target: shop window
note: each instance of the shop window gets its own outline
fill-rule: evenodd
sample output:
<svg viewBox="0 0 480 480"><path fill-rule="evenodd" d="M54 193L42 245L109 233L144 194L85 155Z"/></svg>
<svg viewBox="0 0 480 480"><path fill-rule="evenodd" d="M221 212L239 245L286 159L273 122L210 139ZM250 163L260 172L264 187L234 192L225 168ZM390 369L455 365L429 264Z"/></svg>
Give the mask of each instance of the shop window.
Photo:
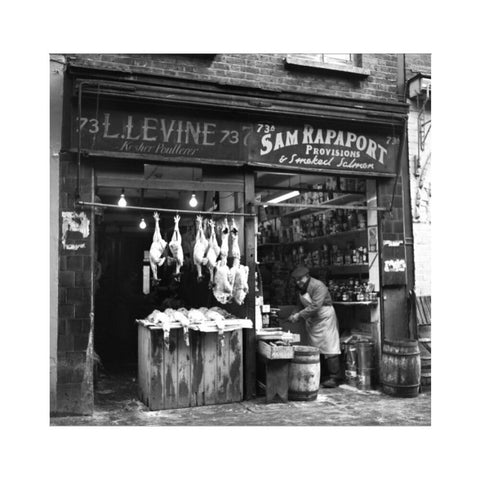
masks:
<svg viewBox="0 0 480 480"><path fill-rule="evenodd" d="M372 290L369 284L369 254L366 219L366 183L364 179L358 178L321 175L303 175L272 172L256 172L256 200L264 206L259 208L258 227L257 259L262 278L264 302L274 305L286 305L294 301L294 284L290 281L289 274L296 265L303 264L310 268L311 274L329 284L336 301L342 301L341 295L344 291L350 294L349 285L356 285L358 290L364 289L366 294Z"/></svg>
<svg viewBox="0 0 480 480"><path fill-rule="evenodd" d="M316 69L326 71L345 73L346 74L360 76L367 76L371 73L369 70L362 67L362 55L358 54L352 54L339 53L335 54L290 54L286 56L285 61L286 67L299 68Z"/></svg>

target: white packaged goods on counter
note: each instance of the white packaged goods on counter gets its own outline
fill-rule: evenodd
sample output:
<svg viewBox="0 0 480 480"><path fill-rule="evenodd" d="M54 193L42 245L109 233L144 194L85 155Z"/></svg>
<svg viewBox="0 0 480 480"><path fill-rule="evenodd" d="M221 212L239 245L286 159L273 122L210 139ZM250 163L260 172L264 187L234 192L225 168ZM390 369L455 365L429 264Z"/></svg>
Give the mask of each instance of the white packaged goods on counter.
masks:
<svg viewBox="0 0 480 480"><path fill-rule="evenodd" d="M287 344L300 342L300 335L298 334L283 331L279 328L267 328L261 329L256 331L257 340L274 341L276 340L284 342Z"/></svg>
<svg viewBox="0 0 480 480"><path fill-rule="evenodd" d="M190 329L205 332L216 332L229 331L240 328L253 328L253 322L248 319L241 319L235 318L230 314L224 310L218 307L213 307L209 309L203 307L196 309L189 309L182 308L177 310L171 309L167 309L163 312L156 309L144 319L135 320L140 324L146 327L167 330L187 327Z"/></svg>

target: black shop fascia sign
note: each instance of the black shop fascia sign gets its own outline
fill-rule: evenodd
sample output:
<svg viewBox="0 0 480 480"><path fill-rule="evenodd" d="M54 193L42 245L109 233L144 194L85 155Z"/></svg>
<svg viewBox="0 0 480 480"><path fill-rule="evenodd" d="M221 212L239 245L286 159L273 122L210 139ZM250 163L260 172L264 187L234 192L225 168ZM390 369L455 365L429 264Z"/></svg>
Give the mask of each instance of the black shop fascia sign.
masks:
<svg viewBox="0 0 480 480"><path fill-rule="evenodd" d="M117 158L135 158L150 162L200 162L221 165L248 165L272 169L293 170L305 170L310 172L393 177L396 172L396 162L400 144L401 130L400 126L385 126L362 128L358 125L345 122L311 119L290 121L282 117L267 118L264 114L256 119L243 120L239 115L234 116L199 110L173 108L162 104L135 104L103 99L99 102L87 97L83 101L80 117L74 108L71 126L71 148L76 152L80 140L80 150L90 155Z"/></svg>

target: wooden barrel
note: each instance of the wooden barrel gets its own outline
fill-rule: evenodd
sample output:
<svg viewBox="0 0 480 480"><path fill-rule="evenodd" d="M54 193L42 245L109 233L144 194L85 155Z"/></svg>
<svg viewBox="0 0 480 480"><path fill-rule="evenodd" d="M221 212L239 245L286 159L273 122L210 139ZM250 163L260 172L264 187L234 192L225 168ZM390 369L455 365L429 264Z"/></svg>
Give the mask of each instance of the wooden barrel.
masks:
<svg viewBox="0 0 480 480"><path fill-rule="evenodd" d="M418 339L420 351L421 365L421 386L420 388L422 392L430 391L431 387L431 325L418 325Z"/></svg>
<svg viewBox="0 0 480 480"><path fill-rule="evenodd" d="M431 357L421 356L421 392L428 392L431 388Z"/></svg>
<svg viewBox="0 0 480 480"><path fill-rule="evenodd" d="M419 392L421 368L420 357L420 352L417 340L405 340L391 341L385 340L383 346L382 358L380 372L380 378L383 390L386 394L399 397L413 397L417 396Z"/></svg>
<svg viewBox="0 0 480 480"><path fill-rule="evenodd" d="M319 349L315 347L303 346L294 346L294 358L290 361L288 381L288 400L310 401L317 399L320 381L320 356Z"/></svg>

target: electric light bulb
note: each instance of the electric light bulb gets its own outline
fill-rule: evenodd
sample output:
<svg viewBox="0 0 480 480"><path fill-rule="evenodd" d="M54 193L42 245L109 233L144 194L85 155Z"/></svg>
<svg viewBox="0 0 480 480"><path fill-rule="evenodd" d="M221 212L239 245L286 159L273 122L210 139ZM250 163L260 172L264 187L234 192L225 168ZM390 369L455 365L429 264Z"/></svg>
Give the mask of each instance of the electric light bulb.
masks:
<svg viewBox="0 0 480 480"><path fill-rule="evenodd" d="M192 196L189 202L189 205L192 207L196 207L198 204L198 202L196 198L195 194L192 194Z"/></svg>
<svg viewBox="0 0 480 480"><path fill-rule="evenodd" d="M144 218L142 218L140 223L139 226L141 229L145 229L146 227L147 226L145 221Z"/></svg>
<svg viewBox="0 0 480 480"><path fill-rule="evenodd" d="M127 202L125 198L124 191L123 189L122 192L120 196L120 198L118 202L118 206L122 207L126 207L127 206Z"/></svg>

